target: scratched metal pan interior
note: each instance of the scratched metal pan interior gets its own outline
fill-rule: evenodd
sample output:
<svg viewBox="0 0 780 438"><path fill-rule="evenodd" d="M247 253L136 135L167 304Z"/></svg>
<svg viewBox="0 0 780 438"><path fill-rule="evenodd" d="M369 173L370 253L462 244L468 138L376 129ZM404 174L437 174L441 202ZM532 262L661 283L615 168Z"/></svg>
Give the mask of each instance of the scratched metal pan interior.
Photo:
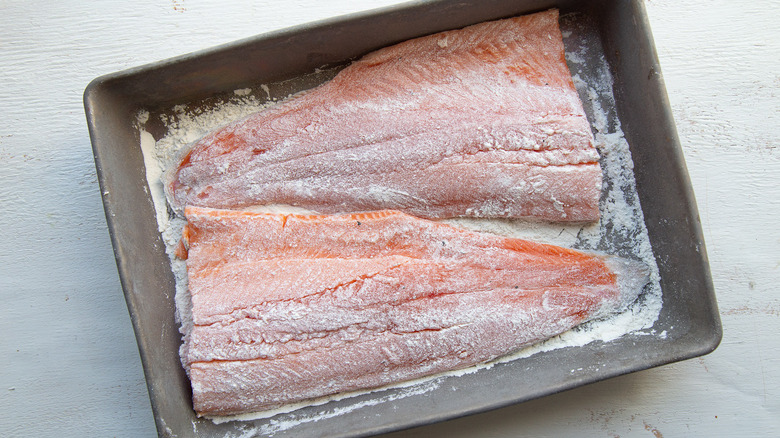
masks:
<svg viewBox="0 0 780 438"><path fill-rule="evenodd" d="M85 90L85 107L106 215L121 280L140 351L158 431L163 436L212 436L273 432L275 436L356 436L385 432L458 417L532 399L623 374L706 354L719 345L721 328L696 206L667 100L642 1L603 1L575 2L494 0L485 2L443 1L415 2L288 29L95 79ZM136 117L141 109L151 113L145 129L157 139L165 135L165 125L153 123L177 104L191 109L208 108L240 88L259 92L259 84L267 84L271 97L283 97L329 79L340 66L369 51L410 38L488 20L544 10L553 7L561 8L562 26L579 26L583 37L599 47L614 78L615 110L631 149L639 198L660 275L662 306L653 330L666 336L625 335L614 340L551 350L468 374L438 380L436 388L420 394L395 397L395 388L259 420L216 423L195 416L191 402L191 391L177 354L181 339L174 317L174 279L157 225L147 185ZM585 66L576 71L581 75L593 74ZM319 421L296 421L309 415Z"/></svg>

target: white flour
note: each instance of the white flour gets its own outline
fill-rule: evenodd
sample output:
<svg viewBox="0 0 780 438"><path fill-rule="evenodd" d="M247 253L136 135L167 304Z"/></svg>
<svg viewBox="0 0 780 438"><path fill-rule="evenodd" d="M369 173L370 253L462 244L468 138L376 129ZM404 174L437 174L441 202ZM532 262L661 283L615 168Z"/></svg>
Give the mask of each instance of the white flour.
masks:
<svg viewBox="0 0 780 438"><path fill-rule="evenodd" d="M270 420L260 428L244 428L245 436L256 434L271 434L302 424L328 418L368 406L427 392L437 388L444 377L462 375L491 367L496 364L559 348L584 345L594 341L610 341L628 333L663 337L665 333L658 334L650 330L661 309L661 294L658 271L652 252L636 190L630 153L615 112L611 75L597 42L572 40L582 38L581 31L564 18L562 24L567 56L574 80L593 128L604 178L604 187L600 204L601 222L584 226L555 224L516 220L452 219L445 222L458 226L557 245L618 255L643 261L650 269L650 282L641 298L624 312L602 320L592 321L544 342L534 345L490 363L392 386L403 389L382 396L382 388L374 390L375 398L336 409L322 407L314 415L291 412L304 406L321 405L331 400L351 397L356 394L343 394L265 412L226 418L211 418L216 422L265 418L290 412ZM182 324L182 333L186 333L191 325L190 305L184 262L174 257L173 253L179 241L184 220L173 215L167 207L161 180L163 170L175 163L183 148L215 128L248 115L275 102L262 103L256 96L270 96L268 85L262 85L255 89L234 90L234 95L209 110L195 113L187 111L186 106L177 106L159 120L167 129L165 135L156 141L146 128L150 116L148 112L139 113L137 119L149 187L156 210L159 230L166 245L176 279L177 320ZM290 212L290 206L264 206L263 211Z"/></svg>

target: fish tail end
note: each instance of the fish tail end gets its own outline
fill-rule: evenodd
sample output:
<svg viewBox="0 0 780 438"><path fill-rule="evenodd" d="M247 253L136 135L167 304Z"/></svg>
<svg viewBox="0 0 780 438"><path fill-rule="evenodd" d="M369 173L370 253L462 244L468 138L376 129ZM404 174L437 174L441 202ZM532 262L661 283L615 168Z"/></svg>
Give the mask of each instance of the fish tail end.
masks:
<svg viewBox="0 0 780 438"><path fill-rule="evenodd" d="M619 292L619 296L612 311L617 313L625 311L630 305L636 301L643 291L645 287L650 281L650 269L646 264L640 261L628 259L620 257L610 257L605 260L607 267L614 272L616 276L616 280Z"/></svg>

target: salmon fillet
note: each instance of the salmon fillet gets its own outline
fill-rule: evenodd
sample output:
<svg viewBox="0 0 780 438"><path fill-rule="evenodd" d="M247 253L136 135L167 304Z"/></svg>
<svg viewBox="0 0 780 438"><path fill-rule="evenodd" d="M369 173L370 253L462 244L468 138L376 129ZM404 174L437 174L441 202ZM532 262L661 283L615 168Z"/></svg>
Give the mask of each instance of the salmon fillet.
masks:
<svg viewBox="0 0 780 438"><path fill-rule="evenodd" d="M411 40L370 53L341 71L334 79L310 91L214 131L194 143L180 162L166 173L166 190L170 203L178 212L186 205L220 208L239 208L252 205L287 204L325 213L394 209L425 218L468 217L512 218L523 217L576 222L597 220L602 177L592 133L565 61L557 9L541 13L479 24Z"/></svg>
<svg viewBox="0 0 780 438"><path fill-rule="evenodd" d="M629 289L618 287L624 272L610 259L565 248L470 231L392 211L339 215L288 215L188 207L180 256L186 259L194 327L185 337L182 359L191 379L194 407L199 415L229 415L264 410L321 396L376 387L482 363L559 334L583 322L605 315L633 300L644 283L640 281Z"/></svg>

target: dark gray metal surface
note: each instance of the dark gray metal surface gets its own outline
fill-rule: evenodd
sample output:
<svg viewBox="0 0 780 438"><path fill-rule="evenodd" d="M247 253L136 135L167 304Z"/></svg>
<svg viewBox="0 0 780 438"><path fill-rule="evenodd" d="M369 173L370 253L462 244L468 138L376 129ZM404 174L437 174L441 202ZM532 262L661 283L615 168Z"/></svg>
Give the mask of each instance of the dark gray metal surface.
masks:
<svg viewBox="0 0 780 438"><path fill-rule="evenodd" d="M238 89L295 78L271 88L278 97L325 80L333 73L309 74L323 65L339 65L374 49L417 36L483 21L558 7L564 12L576 11L596 24L614 78L617 110L634 159L638 191L661 276L663 307L654 330L667 332L666 338L628 335L611 342L553 350L460 377L442 379L439 388L421 395L384 402L280 432L274 436L359 436L400 429L492 409L565 390L607 378L705 354L719 345L721 328L697 210L671 114L642 1L605 1L561 2L537 0L441 1L412 3L285 30L96 79L85 89L85 107L106 214L121 281L139 346L157 426L160 436L215 436L269 426L269 420L216 424L194 417L189 384L178 358L180 335L174 319L174 280L159 233L151 200L146 190L145 170L134 116L142 108L159 115L175 104L207 106L213 99ZM336 401L317 409L334 409L356 401ZM159 139L164 127L150 127L150 131ZM369 394L357 397L368 401L377 397ZM583 368L585 372L572 374L569 370Z"/></svg>

